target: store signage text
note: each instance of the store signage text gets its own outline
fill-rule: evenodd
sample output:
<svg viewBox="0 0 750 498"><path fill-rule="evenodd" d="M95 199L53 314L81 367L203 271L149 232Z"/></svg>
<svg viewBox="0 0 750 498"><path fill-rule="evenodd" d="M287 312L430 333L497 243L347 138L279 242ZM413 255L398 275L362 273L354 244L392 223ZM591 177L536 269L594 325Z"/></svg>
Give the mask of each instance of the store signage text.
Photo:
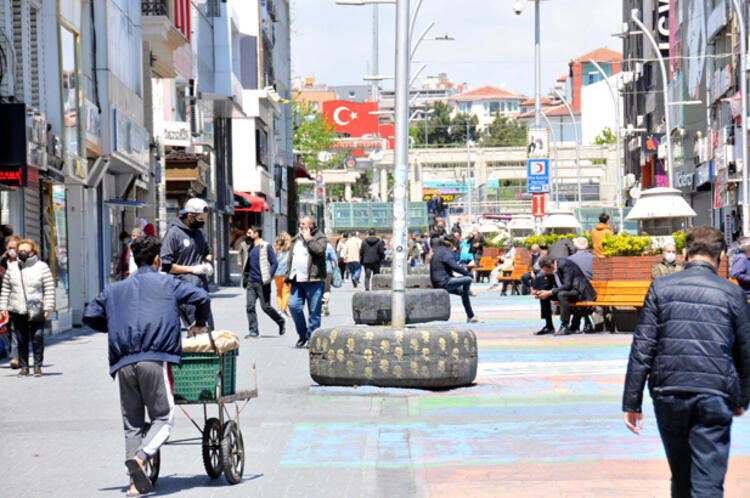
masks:
<svg viewBox="0 0 750 498"><path fill-rule="evenodd" d="M658 13L657 29L659 49L664 57L669 57L669 45L670 31L669 27L670 7L670 0L659 0Z"/></svg>
<svg viewBox="0 0 750 498"><path fill-rule="evenodd" d="M0 184L11 187L26 187L26 176L27 171L26 167L9 166L0 166Z"/></svg>
<svg viewBox="0 0 750 498"><path fill-rule="evenodd" d="M191 147L191 134L190 125L188 122L168 121L163 123L163 142L165 146Z"/></svg>

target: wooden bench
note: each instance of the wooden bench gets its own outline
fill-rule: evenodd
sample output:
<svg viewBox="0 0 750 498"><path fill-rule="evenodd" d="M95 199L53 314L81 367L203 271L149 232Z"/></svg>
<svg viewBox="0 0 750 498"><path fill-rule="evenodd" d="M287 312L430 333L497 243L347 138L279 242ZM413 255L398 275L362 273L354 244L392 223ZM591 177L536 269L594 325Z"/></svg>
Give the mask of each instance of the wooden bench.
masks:
<svg viewBox="0 0 750 498"><path fill-rule="evenodd" d="M498 258L493 257L489 256L482 256L480 259L479 266L467 267L467 268L476 272L480 279L486 275L489 275L490 272L495 269Z"/></svg>
<svg viewBox="0 0 750 498"><path fill-rule="evenodd" d="M525 274L529 272L529 266L521 264L521 256L519 255L514 258L513 270L509 276L498 276L497 281L504 285L508 283L511 284L511 295L521 295L521 277Z"/></svg>

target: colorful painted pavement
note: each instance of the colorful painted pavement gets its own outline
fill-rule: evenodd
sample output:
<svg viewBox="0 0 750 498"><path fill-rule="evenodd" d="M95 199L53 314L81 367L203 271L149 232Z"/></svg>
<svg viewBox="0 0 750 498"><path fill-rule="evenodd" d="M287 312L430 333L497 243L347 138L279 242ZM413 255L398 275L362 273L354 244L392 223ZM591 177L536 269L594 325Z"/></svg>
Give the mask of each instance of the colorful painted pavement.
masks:
<svg viewBox="0 0 750 498"><path fill-rule="evenodd" d="M632 436L623 426L620 407L622 385L631 338L629 334L603 334L562 337L536 337L531 333L541 327L538 304L530 297L504 297L484 289L472 300L476 314L484 323L471 325L479 340L479 368L476 386L447 392L368 388L310 388L309 401L334 406L343 397L367 397L373 402L372 418L363 418L357 423L298 423L294 428L280 462L285 467L331 466L344 468L413 469L418 490L428 496L669 496L669 474L648 395L644 404L645 428L641 437ZM750 496L750 422L739 418L733 429L732 456L727 483L727 496ZM466 319L459 298L453 299L451 322L462 324Z"/></svg>

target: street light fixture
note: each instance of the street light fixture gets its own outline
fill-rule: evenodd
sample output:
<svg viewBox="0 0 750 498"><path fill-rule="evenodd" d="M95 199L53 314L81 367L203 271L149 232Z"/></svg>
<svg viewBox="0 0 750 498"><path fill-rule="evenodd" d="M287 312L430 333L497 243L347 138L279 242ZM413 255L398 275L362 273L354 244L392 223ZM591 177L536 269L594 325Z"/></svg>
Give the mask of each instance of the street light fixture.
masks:
<svg viewBox="0 0 750 498"><path fill-rule="evenodd" d="M528 0L534 2L535 6L535 74L534 79L535 93L535 127L538 128L541 126L541 57L540 38L540 2L543 0ZM520 15L523 10L523 0L517 0L514 4L513 9L516 15Z"/></svg>
<svg viewBox="0 0 750 498"><path fill-rule="evenodd" d="M580 141L577 123L575 117L574 111L558 88L554 88L554 92L564 105L568 111L572 120L575 135L576 147L577 182L578 208L582 209L582 196L581 175L580 152Z"/></svg>

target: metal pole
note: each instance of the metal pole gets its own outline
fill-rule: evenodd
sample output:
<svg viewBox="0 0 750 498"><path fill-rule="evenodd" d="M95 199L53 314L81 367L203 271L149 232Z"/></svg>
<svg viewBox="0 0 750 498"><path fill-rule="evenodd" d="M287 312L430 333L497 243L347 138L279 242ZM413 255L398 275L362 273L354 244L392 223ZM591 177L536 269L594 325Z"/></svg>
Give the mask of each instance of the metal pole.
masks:
<svg viewBox="0 0 750 498"><path fill-rule="evenodd" d="M669 109L668 78L664 60L659 49L658 45L652 35L639 18L640 12L637 8L631 11L631 18L649 41L655 51L660 67L662 77L665 118L667 146L667 158L668 180L668 186L674 188L673 176L674 172L672 156L671 123L671 119Z"/></svg>
<svg viewBox="0 0 750 498"><path fill-rule="evenodd" d="M740 76L741 110L742 114L741 119L741 145L742 149L743 203L744 209L742 213L742 229L743 237L750 237L750 211L747 206L750 206L750 176L748 173L748 138L747 121L748 117L747 100L747 59L746 61L747 47L746 28L740 3L738 0L733 0L733 6L736 13L739 27L740 47Z"/></svg>
<svg viewBox="0 0 750 498"><path fill-rule="evenodd" d="M373 52L372 71L372 76L377 76L379 73L379 13L377 4L373 4L373 29L372 48ZM376 103L379 99L379 82L375 78L372 82L372 98Z"/></svg>
<svg viewBox="0 0 750 498"><path fill-rule="evenodd" d="M466 135L467 157L467 195L468 213L468 217L469 225L472 225L472 218L473 214L472 209L472 201L473 197L472 193L471 168L470 136L470 130L468 118L467 117L466 124Z"/></svg>
<svg viewBox="0 0 750 498"><path fill-rule="evenodd" d="M576 119L572 108L559 90L555 89L555 93L561 100L570 114L572 120L575 135L576 147L577 184L578 208L582 209L582 190L581 175L580 152L580 142Z"/></svg>
<svg viewBox="0 0 750 498"><path fill-rule="evenodd" d="M407 212L406 189L408 182L408 153L409 71L410 42L409 37L409 0L397 0L396 41L395 98L394 190L393 219L393 232L391 244L393 248L392 293L392 327L403 328L406 323L405 290L407 248Z"/></svg>
<svg viewBox="0 0 750 498"><path fill-rule="evenodd" d="M615 115L616 145L616 152L617 156L616 165L616 170L617 200L619 219L619 232L622 233L624 229L622 190L622 176L621 153L621 130L619 97L608 77L599 64L592 59L589 62L593 65L603 78L607 85L613 100Z"/></svg>
<svg viewBox="0 0 750 498"><path fill-rule="evenodd" d="M553 178L551 191L555 208L559 210L559 192L558 194L559 187L557 184L559 180L558 173L558 146L553 127L546 114L542 111L541 116L544 119L550 130L551 137L554 144Z"/></svg>
<svg viewBox="0 0 750 498"><path fill-rule="evenodd" d="M535 0L535 127L539 128L541 124L541 63L540 34L540 0Z"/></svg>

